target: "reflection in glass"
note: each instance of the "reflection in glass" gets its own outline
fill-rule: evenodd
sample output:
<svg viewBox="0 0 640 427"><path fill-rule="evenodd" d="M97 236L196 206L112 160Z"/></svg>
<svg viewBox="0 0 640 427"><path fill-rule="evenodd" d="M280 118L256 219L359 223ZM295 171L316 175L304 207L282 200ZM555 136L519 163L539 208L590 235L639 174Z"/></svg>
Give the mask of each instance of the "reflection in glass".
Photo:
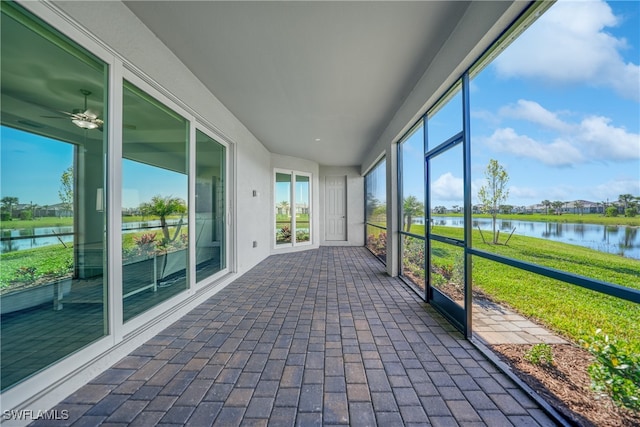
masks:
<svg viewBox="0 0 640 427"><path fill-rule="evenodd" d="M4 391L54 363L108 334L107 310L105 191L105 167L107 132L107 112L106 85L107 65L28 14L11 2L2 2L0 62L2 115L0 155L1 187L0 225L2 230L2 244L0 248L0 332L1 386ZM90 109L95 125L95 129L81 128L72 121Z"/></svg>
<svg viewBox="0 0 640 427"><path fill-rule="evenodd" d="M275 212L276 223L275 234L276 245L291 244L292 242L292 230L291 197L291 184L292 178L291 174L276 172L275 195L276 195Z"/></svg>
<svg viewBox="0 0 640 427"><path fill-rule="evenodd" d="M310 242L310 180L308 176L300 175L295 175L295 180L296 184L295 191L296 202L295 207L295 227L296 233L295 238L296 242Z"/></svg>
<svg viewBox="0 0 640 427"><path fill-rule="evenodd" d="M122 200L123 244L123 317L126 321L177 294L187 288L187 259L188 231L186 222L187 204L187 154L188 122L183 118L129 82L125 82L123 90L123 192Z"/></svg>
<svg viewBox="0 0 640 427"><path fill-rule="evenodd" d="M225 147L214 140L199 130L196 130L196 246L196 282L201 281L226 267L225 250L226 245L225 224L226 185L225 178L225 158L226 152Z"/></svg>

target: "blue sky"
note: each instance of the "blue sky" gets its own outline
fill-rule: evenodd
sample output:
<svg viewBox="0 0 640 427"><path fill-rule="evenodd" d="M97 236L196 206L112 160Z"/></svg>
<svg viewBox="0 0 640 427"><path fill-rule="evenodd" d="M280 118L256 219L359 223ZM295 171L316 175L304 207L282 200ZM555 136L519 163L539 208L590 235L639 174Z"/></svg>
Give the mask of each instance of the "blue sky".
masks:
<svg viewBox="0 0 640 427"><path fill-rule="evenodd" d="M477 191L484 182L483 173L489 159L496 158L508 171L510 196L507 203L518 206L536 204L545 199L566 201L580 199L595 201L616 200L619 194L628 193L640 196L640 2L559 1L471 82L472 174L473 201L477 204ZM30 202L46 205L59 203L60 174L72 163L72 145L31 137L20 137L18 131L2 127L1 196L17 196L22 204ZM123 207L132 207L158 193L157 182L163 182L160 194L186 197L186 176L124 160L123 165ZM454 154L440 157L433 165L432 205L462 205L462 170ZM421 173L407 166L405 194L423 195ZM460 126L459 109L445 108L433 119ZM421 166L421 154L416 143L415 165ZM276 191L276 201L283 199L281 191Z"/></svg>
<svg viewBox="0 0 640 427"><path fill-rule="evenodd" d="M477 76L471 81L472 190L473 202L477 203L477 191L484 182L484 170L490 158L498 160L509 173L510 204L518 206L536 204L545 199L567 201L581 199L597 202L617 200L619 194L630 193L640 197L640 2L567 1L557 3ZM462 203L462 168L446 159L438 160L432 167L432 204L449 206ZM457 119L444 109L434 119L458 123ZM421 187L417 185L404 191L420 194Z"/></svg>

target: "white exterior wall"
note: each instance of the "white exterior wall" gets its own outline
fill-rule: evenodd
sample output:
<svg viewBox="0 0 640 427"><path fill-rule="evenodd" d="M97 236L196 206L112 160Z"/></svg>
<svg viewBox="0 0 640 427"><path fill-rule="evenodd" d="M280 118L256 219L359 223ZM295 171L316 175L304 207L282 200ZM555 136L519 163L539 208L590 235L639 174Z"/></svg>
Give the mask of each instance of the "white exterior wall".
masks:
<svg viewBox="0 0 640 427"><path fill-rule="evenodd" d="M320 222L319 226L320 240L320 245L325 246L364 246L365 242L364 219L364 177L361 176L359 167L342 167L320 166L319 179L320 177L320 189L319 193L320 207ZM346 176L346 198L347 220L347 241L328 241L324 240L325 234L325 181L326 176Z"/></svg>

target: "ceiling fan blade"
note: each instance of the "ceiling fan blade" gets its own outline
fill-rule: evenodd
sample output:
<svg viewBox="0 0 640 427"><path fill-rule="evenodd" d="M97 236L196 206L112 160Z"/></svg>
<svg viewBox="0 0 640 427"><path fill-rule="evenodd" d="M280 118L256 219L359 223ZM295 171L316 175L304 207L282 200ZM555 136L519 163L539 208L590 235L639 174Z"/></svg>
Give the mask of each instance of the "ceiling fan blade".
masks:
<svg viewBox="0 0 640 427"><path fill-rule="evenodd" d="M97 119L99 115L93 111L89 109L88 109L82 113L84 116L93 120Z"/></svg>

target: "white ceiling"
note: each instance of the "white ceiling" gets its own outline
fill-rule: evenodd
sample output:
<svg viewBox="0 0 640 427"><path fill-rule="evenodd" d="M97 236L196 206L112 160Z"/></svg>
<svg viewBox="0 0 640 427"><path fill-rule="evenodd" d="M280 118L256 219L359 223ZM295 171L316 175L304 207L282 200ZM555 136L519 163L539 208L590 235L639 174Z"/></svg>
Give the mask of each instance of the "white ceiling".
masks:
<svg viewBox="0 0 640 427"><path fill-rule="evenodd" d="M211 91L271 152L312 160L324 165L359 165L430 64L469 6L469 2L455 1L391 2L221 2L215 1L175 2L136 1L125 3L185 64Z"/></svg>

